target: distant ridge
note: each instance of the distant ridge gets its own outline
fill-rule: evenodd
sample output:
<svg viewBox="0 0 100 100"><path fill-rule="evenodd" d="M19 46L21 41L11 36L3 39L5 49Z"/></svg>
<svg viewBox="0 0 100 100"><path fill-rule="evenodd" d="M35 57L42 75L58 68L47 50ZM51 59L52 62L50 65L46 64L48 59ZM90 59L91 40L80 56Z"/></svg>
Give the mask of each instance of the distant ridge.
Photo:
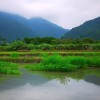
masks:
<svg viewBox="0 0 100 100"><path fill-rule="evenodd" d="M72 29L64 35L64 38L75 38L73 39L82 38L89 38L97 40L100 40L100 17L99 17L97 18L96 18L92 20L87 21L81 25Z"/></svg>
<svg viewBox="0 0 100 100"><path fill-rule="evenodd" d="M2 12L0 12L0 38L4 38L11 41L17 39L21 38L19 39L21 39L25 37L48 37L46 36L50 37L61 38L61 36L62 36L68 31L66 30L61 27L46 20L42 18L35 18L27 19L21 16L13 14Z"/></svg>
<svg viewBox="0 0 100 100"><path fill-rule="evenodd" d="M34 32L36 32L37 36L42 37L50 36L53 37L60 38L69 30L66 30L59 26L45 19L38 17L33 18L29 19L29 25Z"/></svg>

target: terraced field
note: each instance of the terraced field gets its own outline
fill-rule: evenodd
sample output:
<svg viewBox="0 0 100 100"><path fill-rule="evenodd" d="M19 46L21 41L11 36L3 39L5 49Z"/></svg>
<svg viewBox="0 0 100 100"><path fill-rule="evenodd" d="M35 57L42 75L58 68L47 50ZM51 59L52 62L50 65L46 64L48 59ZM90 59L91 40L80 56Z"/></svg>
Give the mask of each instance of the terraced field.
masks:
<svg viewBox="0 0 100 100"><path fill-rule="evenodd" d="M23 51L25 52L15 51L17 52L0 52L0 61L3 65L4 62L9 68L8 69L10 68L13 70L15 69L11 68L11 66L9 67L9 61L12 64L20 64L18 65L17 65L19 68L20 65L26 68L29 70L34 70L32 71L36 70L51 71L73 71L79 68L92 67L100 67L100 52L98 51L91 52L90 50L90 52L86 51L68 51L70 52L62 51L31 51L27 52ZM8 62L8 66L7 64L6 62ZM0 66L1 68L1 66L3 67L1 64ZM4 70L3 73L5 73Z"/></svg>

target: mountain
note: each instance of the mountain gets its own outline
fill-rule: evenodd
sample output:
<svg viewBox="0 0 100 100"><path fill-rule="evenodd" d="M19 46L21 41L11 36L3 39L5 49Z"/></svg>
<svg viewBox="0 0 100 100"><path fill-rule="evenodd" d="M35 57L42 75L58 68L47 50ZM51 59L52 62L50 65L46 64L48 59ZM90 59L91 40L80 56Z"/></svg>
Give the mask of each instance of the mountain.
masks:
<svg viewBox="0 0 100 100"><path fill-rule="evenodd" d="M36 35L34 31L33 33L33 29L32 31L30 27L29 28L27 24L26 26L23 22L27 21L26 20L26 19L20 16L15 15L6 13L0 12L0 37L5 38L8 40L12 41L13 40L17 39L17 38L32 37Z"/></svg>
<svg viewBox="0 0 100 100"><path fill-rule="evenodd" d="M35 18L27 19L21 16L16 15L3 12L0 12L0 38L6 38L6 39L11 41L19 38L22 39L20 38L31 37L48 37L46 36L52 37L59 38L64 35L65 32L66 34L67 30L66 30L61 27L46 20L42 18Z"/></svg>
<svg viewBox="0 0 100 100"><path fill-rule="evenodd" d="M79 38L89 38L97 40L100 40L100 17L99 17L97 18L96 18L92 20L87 21L81 25L72 29L64 35L64 38L76 38L74 39Z"/></svg>
<svg viewBox="0 0 100 100"><path fill-rule="evenodd" d="M62 27L58 26L57 25L52 23L53 22L49 22L49 21L42 18L36 17L37 18L33 18L29 19L29 25L34 32L36 32L37 36L44 37L51 36L52 37L61 38L68 30L63 29Z"/></svg>

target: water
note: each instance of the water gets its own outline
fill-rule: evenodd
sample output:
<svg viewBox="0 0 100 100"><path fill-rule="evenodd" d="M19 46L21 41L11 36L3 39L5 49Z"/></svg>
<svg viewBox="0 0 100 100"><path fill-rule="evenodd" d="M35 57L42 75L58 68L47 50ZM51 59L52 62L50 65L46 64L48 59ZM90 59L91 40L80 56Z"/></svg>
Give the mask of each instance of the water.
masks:
<svg viewBox="0 0 100 100"><path fill-rule="evenodd" d="M0 75L0 100L100 100L100 69L86 69L88 70L83 70L71 73L67 73L49 72L29 72L25 70L22 70L23 74L20 76L14 76Z"/></svg>

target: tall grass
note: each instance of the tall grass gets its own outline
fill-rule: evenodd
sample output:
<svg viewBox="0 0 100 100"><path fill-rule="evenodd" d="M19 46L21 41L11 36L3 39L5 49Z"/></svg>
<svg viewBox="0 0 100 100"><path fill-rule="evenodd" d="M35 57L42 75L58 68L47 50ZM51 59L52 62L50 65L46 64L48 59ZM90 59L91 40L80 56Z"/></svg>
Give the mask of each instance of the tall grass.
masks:
<svg viewBox="0 0 100 100"><path fill-rule="evenodd" d="M0 73L9 74L20 74L20 72L18 68L19 65L17 64L12 63L8 62L0 61Z"/></svg>
<svg viewBox="0 0 100 100"><path fill-rule="evenodd" d="M44 55L42 62L38 64L28 65L25 67L28 68L30 70L36 70L51 71L73 71L77 69L89 67L100 67L100 60L99 56L92 56L92 59L91 57L87 57L83 56L85 57L81 56L73 56L63 57L56 53L56 54L50 56L49 54L49 57L46 53L46 55Z"/></svg>
<svg viewBox="0 0 100 100"><path fill-rule="evenodd" d="M15 53L12 53L11 52L10 57L14 57L15 58L19 57L19 55L16 51Z"/></svg>

